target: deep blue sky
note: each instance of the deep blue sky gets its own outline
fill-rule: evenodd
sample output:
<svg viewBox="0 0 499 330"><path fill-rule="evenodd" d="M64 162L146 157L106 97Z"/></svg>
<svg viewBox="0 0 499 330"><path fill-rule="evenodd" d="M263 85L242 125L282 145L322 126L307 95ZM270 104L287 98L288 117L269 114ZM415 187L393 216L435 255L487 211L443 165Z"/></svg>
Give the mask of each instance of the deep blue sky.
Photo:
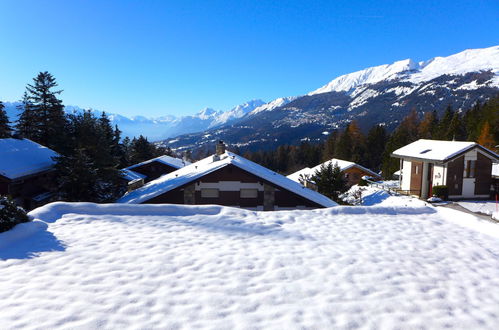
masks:
<svg viewBox="0 0 499 330"><path fill-rule="evenodd" d="M20 99L25 87L38 72L47 70L56 77L63 91L62 98L65 104L93 108L126 115L158 116L168 114L193 114L205 106L223 110L257 97L267 101L278 97L304 94L325 84L337 76L371 66L389 63L409 57L417 61L448 55L470 48L482 48L499 44L499 4L498 0L448 1L275 1L256 0L252 1L143 1L0 0L0 100L13 101Z"/></svg>

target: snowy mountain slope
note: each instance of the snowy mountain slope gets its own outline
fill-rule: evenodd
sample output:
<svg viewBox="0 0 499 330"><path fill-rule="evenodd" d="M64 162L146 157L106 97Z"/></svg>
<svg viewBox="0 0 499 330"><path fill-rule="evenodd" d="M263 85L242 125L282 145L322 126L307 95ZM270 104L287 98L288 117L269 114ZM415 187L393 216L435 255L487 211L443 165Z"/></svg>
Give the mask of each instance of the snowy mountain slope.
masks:
<svg viewBox="0 0 499 330"><path fill-rule="evenodd" d="M198 134L191 134L176 137L173 141L167 140L162 143L174 148L185 149L204 148L219 139L223 140L240 148L258 149L275 147L282 144L295 144L304 141L317 141L325 138L328 132L342 127L355 118L365 130L376 124L383 124L391 131L410 110L415 109L420 113L436 110L440 114L449 104L456 110L464 110L470 108L477 101L483 102L499 93L499 45L490 48L468 50L445 57L437 57L419 63L409 59L390 64L373 67L338 77L326 85L304 96L277 99L256 109L233 125L223 125Z"/></svg>
<svg viewBox="0 0 499 330"><path fill-rule="evenodd" d="M268 103L262 105L256 108L252 111L251 111L250 115L253 115L259 113L263 111L269 111L285 105L294 100L300 97L301 96L294 96L292 97L286 97L278 98Z"/></svg>
<svg viewBox="0 0 499 330"><path fill-rule="evenodd" d="M153 141L167 138L183 134L202 131L214 127L230 123L244 116L258 107L266 103L261 100L251 100L235 107L227 111L218 111L211 108L206 108L193 115L177 117L172 115L167 115L154 118L139 116L128 117L117 114L107 113L113 125L118 125L124 136L130 137L143 135ZM4 102L6 112L12 122L16 121L19 111L15 108L21 103L17 102ZM81 112L85 110L81 107L68 105L65 108L66 113ZM96 116L100 116L102 112L101 110L90 109Z"/></svg>
<svg viewBox="0 0 499 330"><path fill-rule="evenodd" d="M387 64L369 68L341 76L333 80L326 85L307 94L312 95L334 91L339 92L343 91L347 92L361 85L373 84L381 81L400 78L404 81L408 81L414 83L418 83L431 80L445 74L450 74L454 75L487 70L491 70L497 76L499 73L499 46L480 49L471 49L446 57L436 57L429 60L418 63L410 59L395 62L392 64ZM499 86L499 81L496 76L494 80L495 86Z"/></svg>
<svg viewBox="0 0 499 330"><path fill-rule="evenodd" d="M263 101L258 99L259 100L252 100L245 103L237 106L225 112L219 114L215 120L210 124L209 128L210 128L222 125L236 119L241 118L247 114L266 104Z"/></svg>
<svg viewBox="0 0 499 330"><path fill-rule="evenodd" d="M399 61L389 65L387 64L369 68L352 73L340 76L341 77L336 78L326 85L316 90L309 93L308 95L312 95L334 91L339 92L343 91L347 92L360 85L376 83L383 80L387 80L391 79L399 73L417 69L419 64L410 59Z"/></svg>

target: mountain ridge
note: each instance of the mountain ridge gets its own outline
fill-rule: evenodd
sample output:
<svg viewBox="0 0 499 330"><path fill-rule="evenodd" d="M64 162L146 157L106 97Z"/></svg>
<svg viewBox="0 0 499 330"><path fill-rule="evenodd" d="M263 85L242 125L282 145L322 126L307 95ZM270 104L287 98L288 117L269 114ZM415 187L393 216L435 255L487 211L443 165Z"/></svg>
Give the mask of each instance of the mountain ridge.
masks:
<svg viewBox="0 0 499 330"><path fill-rule="evenodd" d="M337 77L321 87L305 95L285 98L278 98L257 108L233 123L198 133L182 135L159 143L179 150L207 148L215 141L220 139L240 148L259 149L267 149L283 144L294 144L303 141L319 141L332 131L342 127L354 119L358 120L361 128L365 130L375 124L383 124L391 131L413 108L421 114L427 111L443 112L449 104L456 110L463 110L469 108L477 101L482 102L499 93L499 46L479 49L470 49L444 57L435 57L425 61L416 62L408 59L368 68Z"/></svg>

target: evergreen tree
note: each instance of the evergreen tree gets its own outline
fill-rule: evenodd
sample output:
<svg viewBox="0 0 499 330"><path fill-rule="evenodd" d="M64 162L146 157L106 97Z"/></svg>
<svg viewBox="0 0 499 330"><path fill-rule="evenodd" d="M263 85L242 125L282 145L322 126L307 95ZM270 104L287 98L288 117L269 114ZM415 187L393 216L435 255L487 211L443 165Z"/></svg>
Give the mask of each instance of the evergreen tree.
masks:
<svg viewBox="0 0 499 330"><path fill-rule="evenodd" d="M338 195L346 190L346 180L343 175L339 167L336 163L333 166L332 162L327 162L326 164L322 164L319 170L315 172L311 179L316 184L318 188L318 192L334 200L338 200Z"/></svg>
<svg viewBox="0 0 499 330"><path fill-rule="evenodd" d="M10 122L6 112L4 109L4 106L1 100L0 103L0 138L7 138L11 137L12 133L12 130L10 126Z"/></svg>
<svg viewBox="0 0 499 330"><path fill-rule="evenodd" d="M45 71L38 74L33 80L33 84L28 84L26 90L31 104L30 108L34 111L32 114L37 123L37 129L34 133L33 140L58 152L63 152L65 147L66 138L65 134L67 127L67 122L62 101L56 97L63 91L55 91L52 89L58 86L54 77L49 73Z"/></svg>
<svg viewBox="0 0 499 330"><path fill-rule="evenodd" d="M58 157L56 168L60 171L58 180L61 197L66 200L75 201L111 202L122 195L125 189L123 180L121 178L122 173L118 168L120 164L120 160L113 150L122 146L115 146L117 136L105 114L97 119L91 111L85 111L81 113L75 113L69 116L69 138L66 143L71 146L67 152Z"/></svg>
<svg viewBox="0 0 499 330"><path fill-rule="evenodd" d="M346 160L350 160L352 157L353 144L352 137L349 133L349 129L350 123L340 135L337 141L337 144L335 148L336 156L339 159Z"/></svg>
<svg viewBox="0 0 499 330"><path fill-rule="evenodd" d="M146 137L140 135L139 138L134 138L131 143L131 147L130 160L132 164L139 163L156 157L156 151L153 144L148 141Z"/></svg>
<svg viewBox="0 0 499 330"><path fill-rule="evenodd" d="M77 202L81 201L94 202L100 202L99 193L98 194L99 181L98 172L94 163L86 153L84 149L77 149L70 155L62 155L56 158L56 163L55 167L58 174L58 189L60 196L63 200Z"/></svg>
<svg viewBox="0 0 499 330"><path fill-rule="evenodd" d="M391 153L397 149L410 143L416 141L419 137L418 132L419 122L416 111L412 110L403 120L399 126L395 130L390 137L388 141L383 155L382 172L384 178L390 179L394 172L398 170L400 166L398 159L391 157Z"/></svg>
<svg viewBox="0 0 499 330"><path fill-rule="evenodd" d="M17 134L24 138L36 140L39 135L38 133L39 129L39 121L35 112L32 104L30 100L27 92L25 90L21 104L16 107L20 114L17 122L15 127Z"/></svg>
<svg viewBox="0 0 499 330"><path fill-rule="evenodd" d="M369 168L376 171L381 168L382 159L383 155L388 139L388 134L384 126L380 125L374 125L368 133L366 141L366 149L365 158L362 162Z"/></svg>
<svg viewBox="0 0 499 330"><path fill-rule="evenodd" d="M444 113L439 123L438 129L435 133L435 139L440 140L452 140L453 136L449 136L452 132L448 131L451 124L452 120L454 116L454 112L452 109L451 105L448 105L444 112Z"/></svg>
<svg viewBox="0 0 499 330"><path fill-rule="evenodd" d="M445 139L448 140L462 141L466 140L466 128L463 121L462 122L461 115L457 112L455 112L452 118L446 133Z"/></svg>

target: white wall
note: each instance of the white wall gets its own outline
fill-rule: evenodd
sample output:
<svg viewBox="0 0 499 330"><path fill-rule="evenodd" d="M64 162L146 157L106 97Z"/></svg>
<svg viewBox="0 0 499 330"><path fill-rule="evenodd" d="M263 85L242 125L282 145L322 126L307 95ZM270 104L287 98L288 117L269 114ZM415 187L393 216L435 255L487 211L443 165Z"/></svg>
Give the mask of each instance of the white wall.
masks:
<svg viewBox="0 0 499 330"><path fill-rule="evenodd" d="M409 161L404 160L402 164L402 174L401 189L404 190L410 190L411 170L411 162Z"/></svg>

